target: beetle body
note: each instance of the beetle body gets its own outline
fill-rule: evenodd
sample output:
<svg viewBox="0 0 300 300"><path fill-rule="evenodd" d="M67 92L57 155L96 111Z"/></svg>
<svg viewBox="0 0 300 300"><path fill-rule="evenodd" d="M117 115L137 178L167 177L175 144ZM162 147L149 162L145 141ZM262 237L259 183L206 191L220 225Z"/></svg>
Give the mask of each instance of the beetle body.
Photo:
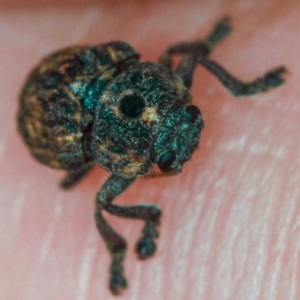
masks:
<svg viewBox="0 0 300 300"><path fill-rule="evenodd" d="M152 163L157 163L160 156L171 149L164 149L163 145L157 145L157 139L173 130L175 125L182 127L181 134L193 135L193 144L188 151L184 141L173 141L173 151L179 151L180 146L185 148L177 165L178 171L181 171L182 163L190 158L194 149L198 143L203 122L200 116L194 125L190 123L184 114L186 106L190 103L191 96L178 75L158 64L147 62L139 62L137 53L127 44L123 42L112 42L107 44L91 47L69 48L56 53L44 59L38 67L33 70L22 92L19 114L19 129L33 156L41 162L54 168L62 169L70 171L79 169L88 163L93 162L111 172L126 177L137 177L153 171ZM163 125L174 110L176 120L168 130ZM161 127L165 132L160 132Z"/></svg>
<svg viewBox="0 0 300 300"><path fill-rule="evenodd" d="M100 95L104 87L123 69L137 62L138 56L131 47L124 43L114 43L93 47L71 47L55 53L44 59L31 73L22 91L20 99L20 109L18 115L19 129L26 143L29 147L34 157L41 162L54 168L69 170L77 169L88 162L92 161L92 157L90 144L91 140L91 127L93 123L96 105L99 101L99 97L93 97L97 90Z"/></svg>
<svg viewBox="0 0 300 300"><path fill-rule="evenodd" d="M68 171L67 175L61 183L61 187L66 189L73 186L97 164L112 173L97 193L95 203L95 219L98 230L104 241L111 256L109 287L113 294L119 294L121 289L127 286L123 265L127 246L125 241L109 224L103 216L104 210L116 216L143 220L145 224L136 246L136 251L139 258L144 259L154 254L156 247L155 240L158 236L157 227L160 223L161 210L155 205L118 206L112 203L115 198L124 191L139 177L161 175L172 175L180 172L184 163L190 159L199 142L204 123L199 109L191 103L190 89L196 64L200 64L212 73L236 96L249 96L281 85L285 80L281 77L285 72L283 66L271 71L249 83L239 81L218 64L209 58L211 52L231 31L228 18L224 18L217 24L212 32L206 39L188 43L180 43L170 47L164 52L157 63L139 61L139 56L131 46L123 42L113 42L96 46L72 47L57 52L45 58L30 74L21 93L18 115L18 127L22 137L33 155L38 161L51 167ZM172 59L172 55L182 55L182 59L174 70Z"/></svg>

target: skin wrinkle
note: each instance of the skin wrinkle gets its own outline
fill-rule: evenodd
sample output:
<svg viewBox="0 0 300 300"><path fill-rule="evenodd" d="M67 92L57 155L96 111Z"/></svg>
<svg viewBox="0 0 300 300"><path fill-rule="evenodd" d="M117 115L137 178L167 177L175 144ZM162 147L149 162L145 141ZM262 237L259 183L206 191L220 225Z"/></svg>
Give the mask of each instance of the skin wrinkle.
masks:
<svg viewBox="0 0 300 300"><path fill-rule="evenodd" d="M32 268L32 272L29 276L30 279L28 284L29 288L27 289L28 293L25 295L25 299L32 299L36 290L36 284L38 280L40 270L42 270L46 259L51 249L51 248L55 234L55 230L57 226L57 221L59 220L60 216L59 214L54 214L53 219L46 231L41 242L40 246L39 251L36 258L33 263L34 264L34 268ZM59 202L55 205L57 206L61 205ZM58 209L54 209L55 212Z"/></svg>
<svg viewBox="0 0 300 300"><path fill-rule="evenodd" d="M291 272L292 274L291 279L291 285L288 290L286 291L285 291L281 294L285 295L288 294L288 291L289 290L290 291L289 296L290 296L289 299L296 299L297 290L299 274L297 266L298 268L299 264L299 259L300 243L298 243L297 246L298 246L291 258L292 271Z"/></svg>
<svg viewBox="0 0 300 300"><path fill-rule="evenodd" d="M188 299L201 299L204 293L205 287L205 276L207 269L205 262L207 257L207 254L209 250L208 244L204 239L204 243L194 249L198 249L192 254L191 265L191 269L187 275L192 283L191 287L188 294ZM197 215L197 223L195 227L196 229L194 234L196 235L200 234L201 230L201 226L202 220L200 216L203 209L202 203L204 203L205 196L205 192L198 194L195 200L201 207ZM202 268L200 268L196 262L198 257L201 257L202 263ZM198 277L199 278L197 281L194 279ZM207 234L206 230L204 234ZM194 245L191 247L195 247ZM209 237L209 232L208 235Z"/></svg>
<svg viewBox="0 0 300 300"><path fill-rule="evenodd" d="M300 194L299 186L295 189L288 189L286 193L283 193L283 197L286 194L287 198L290 199L286 204L286 211L288 212L283 211L281 215L281 221L278 226L278 230L281 230L282 228L280 225L280 223L286 223L286 230L279 235L286 239L281 242L282 254L278 261L280 264L281 270L280 276L277 282L280 282L285 279L285 275L283 271L284 269L284 262L289 260L289 248L292 241L297 241L296 246L299 250L299 231L291 228L294 220L295 224L298 217L297 211L297 207L299 210L299 206L298 201ZM295 293L295 283L297 283L297 280L292 280L292 282L291 295ZM283 289L279 289L278 294L280 298L282 294L283 296L287 292ZM292 232L294 237L291 237L291 240L289 240L288 232ZM286 219L284 218L285 214L287 217ZM297 263L296 266L300 266Z"/></svg>
<svg viewBox="0 0 300 300"><path fill-rule="evenodd" d="M181 282L186 278L189 271L189 264L186 264L186 258L191 248L193 242L193 238L197 233L197 218L192 218L193 214L198 215L201 209L201 203L197 203L197 205L189 206L185 208L184 214L184 218L191 221L186 222L180 226L180 229L176 233L174 239L173 246L172 248L176 251L172 255L173 259L178 262L174 267L172 280L178 288L174 290L174 295L175 299L180 292ZM182 195L182 202L187 201L187 195Z"/></svg>
<svg viewBox="0 0 300 300"><path fill-rule="evenodd" d="M15 197L15 202L13 203L12 212L12 222L16 227L15 229L16 231L20 230L19 226L19 222L22 214L23 206L24 208L24 203L26 199L26 184L27 184L26 180L23 180L21 183L17 192L17 194Z"/></svg>
<svg viewBox="0 0 300 300"><path fill-rule="evenodd" d="M269 297L270 299L275 298L278 293L279 282L280 274L280 266L282 263L282 256L284 252L286 245L285 247L287 241L284 241L284 236L286 235L287 225L291 219L291 214L284 212L283 208L278 211L282 213L276 218L274 217L270 227L275 229L269 231L273 233L277 226L275 225L277 224L280 226L281 230L278 236L277 241L274 241L275 247L270 245L269 245L268 253L271 253L268 258L268 265L270 265L270 275L267 272L264 277L264 282L270 276L269 285L265 290L260 293L265 297ZM270 244L272 243L272 234L270 236ZM282 220L281 216L285 216Z"/></svg>
<svg viewBox="0 0 300 300"><path fill-rule="evenodd" d="M90 285L91 272L95 264L95 262L97 254L96 248L92 246L93 247L90 246L92 241L94 240L94 232L95 231L91 230L89 235L87 236L85 250L82 257L80 267L78 273L78 291L76 299L79 300L88 300L89 291Z"/></svg>
<svg viewBox="0 0 300 300"><path fill-rule="evenodd" d="M195 249L199 249L200 253L203 252L200 256L198 251L194 254L202 258L203 262L201 264L203 267L203 279L199 282L203 282L203 288L201 289L197 287L197 294L202 290L204 294L197 295L197 297L211 297L207 294L208 290L204 288L209 284L212 275L209 268L205 270L206 262L212 262L215 248L212 246L211 241L215 232L215 228L217 221L219 213L218 209L221 204L220 202L220 198L209 199L209 202L207 198L208 197L204 197L204 201L203 208L206 212L204 215L203 210L197 219L201 222L199 228L199 235L203 236L204 240L198 245L196 245ZM204 195L208 195L208 191L203 186ZM202 271L202 267L200 271Z"/></svg>
<svg viewBox="0 0 300 300"><path fill-rule="evenodd" d="M275 182L273 180L272 184L268 184L264 183L264 177L261 184L264 191L265 189L266 208L264 208L263 216L262 220L266 220L265 224L263 225L262 229L257 229L258 231L257 233L261 236L261 240L262 246L257 249L261 249L258 253L256 272L257 272L258 276L253 277L258 279L255 285L258 288L254 290L252 299L258 298L263 288L262 283L263 283L263 279L266 273L268 254L268 246L270 242L269 230L269 224L272 219L272 209L273 201L274 197L278 191L278 189ZM265 178L271 177L273 171L274 170L270 169ZM258 281L262 282L259 285ZM263 195L264 197L264 192Z"/></svg>

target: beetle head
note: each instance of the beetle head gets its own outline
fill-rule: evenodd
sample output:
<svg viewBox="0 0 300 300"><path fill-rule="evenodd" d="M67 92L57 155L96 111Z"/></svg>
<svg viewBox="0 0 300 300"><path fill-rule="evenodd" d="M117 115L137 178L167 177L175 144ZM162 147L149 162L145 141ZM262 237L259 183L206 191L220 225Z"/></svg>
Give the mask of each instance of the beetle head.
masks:
<svg viewBox="0 0 300 300"><path fill-rule="evenodd" d="M162 123L151 149L151 158L152 162L156 163L162 172L167 173L179 173L182 169L184 163L190 159L199 142L201 131L204 127L204 123L200 111L196 106L180 103L172 107Z"/></svg>

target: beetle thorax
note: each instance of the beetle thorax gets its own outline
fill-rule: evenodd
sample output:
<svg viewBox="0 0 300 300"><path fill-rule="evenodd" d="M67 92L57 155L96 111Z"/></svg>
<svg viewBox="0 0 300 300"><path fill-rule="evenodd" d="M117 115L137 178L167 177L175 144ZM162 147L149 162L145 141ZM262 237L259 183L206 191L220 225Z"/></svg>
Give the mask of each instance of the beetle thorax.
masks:
<svg viewBox="0 0 300 300"><path fill-rule="evenodd" d="M94 159L99 165L114 173L127 177L134 177L143 175L151 169L153 163L150 156L150 150L157 136L160 127L163 121L175 103L180 102L184 103L188 101L188 92L177 77L175 73L159 65L153 63L143 62L134 67L130 68L118 76L110 82L102 95L95 113L95 121L92 136L92 148Z"/></svg>

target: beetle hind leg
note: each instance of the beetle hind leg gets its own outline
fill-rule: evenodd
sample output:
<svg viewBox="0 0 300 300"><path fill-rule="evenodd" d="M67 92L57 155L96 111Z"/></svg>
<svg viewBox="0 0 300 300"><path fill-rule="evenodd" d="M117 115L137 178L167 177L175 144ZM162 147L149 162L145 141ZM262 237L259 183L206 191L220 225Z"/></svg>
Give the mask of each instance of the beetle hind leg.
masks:
<svg viewBox="0 0 300 300"><path fill-rule="evenodd" d="M68 189L73 187L74 186L87 175L87 173L91 171L94 166L93 164L86 164L81 168L77 170L73 171L69 171L66 176L60 183L60 187L63 189Z"/></svg>

